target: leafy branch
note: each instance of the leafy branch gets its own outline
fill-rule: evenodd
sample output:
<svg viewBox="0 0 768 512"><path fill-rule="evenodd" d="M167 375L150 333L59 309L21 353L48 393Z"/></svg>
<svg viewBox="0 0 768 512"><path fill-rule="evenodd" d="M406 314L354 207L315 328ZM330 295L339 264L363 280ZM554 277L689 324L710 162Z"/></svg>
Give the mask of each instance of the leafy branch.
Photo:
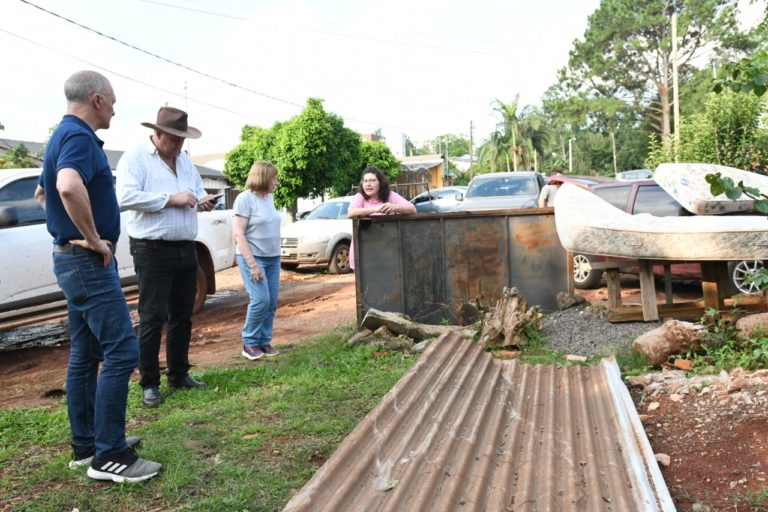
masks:
<svg viewBox="0 0 768 512"><path fill-rule="evenodd" d="M716 197L721 194L725 194L730 200L738 200L743 194L754 200L754 209L759 212L764 213L768 213L768 196L755 187L748 187L741 181L736 185L732 178L722 176L720 172L712 174L707 174L705 178L710 187L711 194Z"/></svg>

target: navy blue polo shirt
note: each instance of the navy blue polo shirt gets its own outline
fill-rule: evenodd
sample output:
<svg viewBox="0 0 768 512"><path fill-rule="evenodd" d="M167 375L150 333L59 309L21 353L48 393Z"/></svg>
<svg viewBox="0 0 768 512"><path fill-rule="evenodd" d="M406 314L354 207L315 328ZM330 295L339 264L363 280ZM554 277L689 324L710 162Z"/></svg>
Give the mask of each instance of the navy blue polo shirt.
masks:
<svg viewBox="0 0 768 512"><path fill-rule="evenodd" d="M85 239L72 221L66 211L56 187L57 174L59 170L66 168L74 169L81 175L89 196L93 218L99 236L116 244L120 234L120 213L115 191L113 175L106 156L102 148L103 143L87 123L75 115L65 115L47 143L43 164L43 170L39 182L45 191L47 227L54 239L54 244L63 244L72 239Z"/></svg>

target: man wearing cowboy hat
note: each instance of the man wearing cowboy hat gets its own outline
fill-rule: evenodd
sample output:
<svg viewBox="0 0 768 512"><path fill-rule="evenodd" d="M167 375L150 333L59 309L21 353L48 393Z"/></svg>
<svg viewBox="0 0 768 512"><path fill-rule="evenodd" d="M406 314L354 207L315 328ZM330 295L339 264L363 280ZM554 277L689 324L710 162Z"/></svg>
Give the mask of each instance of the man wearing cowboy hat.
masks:
<svg viewBox="0 0 768 512"><path fill-rule="evenodd" d="M202 132L188 125L186 112L171 107L160 107L155 123L145 122L141 124L154 130L147 141L123 154L117 166L117 196L121 208L131 210L127 227L139 288L140 356L139 365L144 406L155 407L161 405L159 353L163 326L167 323L166 340L167 378L170 387L193 388L204 386L203 382L193 379L189 374L190 365L188 356L198 263L194 240L197 234L197 210L210 211L214 205L214 196L206 193L200 175L188 156L182 149L185 138L199 138Z"/></svg>

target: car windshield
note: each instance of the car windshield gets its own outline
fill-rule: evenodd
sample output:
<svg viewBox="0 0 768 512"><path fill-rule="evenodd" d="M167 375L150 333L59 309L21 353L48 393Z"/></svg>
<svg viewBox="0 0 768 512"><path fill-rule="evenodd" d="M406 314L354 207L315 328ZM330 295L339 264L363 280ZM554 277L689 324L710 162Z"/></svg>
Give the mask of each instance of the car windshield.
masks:
<svg viewBox="0 0 768 512"><path fill-rule="evenodd" d="M536 194L537 190L534 178L527 176L510 176L508 177L498 177L479 179L474 180L466 192L466 197L482 197L503 196L526 195Z"/></svg>
<svg viewBox="0 0 768 512"><path fill-rule="evenodd" d="M328 202L318 205L312 212L308 214L305 220L332 219L347 218L347 214L349 205L349 202L343 201L336 201L332 202Z"/></svg>

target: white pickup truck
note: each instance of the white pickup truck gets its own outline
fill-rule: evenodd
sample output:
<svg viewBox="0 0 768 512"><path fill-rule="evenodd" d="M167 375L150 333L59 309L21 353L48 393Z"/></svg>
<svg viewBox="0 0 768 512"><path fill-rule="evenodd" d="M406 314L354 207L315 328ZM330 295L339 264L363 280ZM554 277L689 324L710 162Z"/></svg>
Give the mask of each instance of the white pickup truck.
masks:
<svg viewBox="0 0 768 512"><path fill-rule="evenodd" d="M25 169L0 169L0 274L0 312L5 312L63 299L52 271L52 238L46 228L44 211L33 198L41 168ZM215 272L235 265L234 244L231 232L232 210L214 210L210 212L201 212L198 217L198 234L196 243L199 262L198 273L198 290L195 306L196 313L202 308L206 295L216 291ZM124 287L137 282L125 227L127 211L121 215L123 224L116 252L119 274Z"/></svg>

